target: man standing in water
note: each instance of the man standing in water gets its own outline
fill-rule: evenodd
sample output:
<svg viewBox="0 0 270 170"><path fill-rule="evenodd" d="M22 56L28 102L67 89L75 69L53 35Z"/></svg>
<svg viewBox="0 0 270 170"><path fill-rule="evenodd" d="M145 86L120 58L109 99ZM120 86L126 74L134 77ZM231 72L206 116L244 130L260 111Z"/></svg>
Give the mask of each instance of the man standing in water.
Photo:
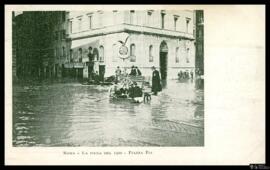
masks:
<svg viewBox="0 0 270 170"><path fill-rule="evenodd" d="M154 95L157 95L158 92L161 91L162 87L161 89L160 76L160 74L159 73L153 65L152 70L153 70L152 77L152 91Z"/></svg>

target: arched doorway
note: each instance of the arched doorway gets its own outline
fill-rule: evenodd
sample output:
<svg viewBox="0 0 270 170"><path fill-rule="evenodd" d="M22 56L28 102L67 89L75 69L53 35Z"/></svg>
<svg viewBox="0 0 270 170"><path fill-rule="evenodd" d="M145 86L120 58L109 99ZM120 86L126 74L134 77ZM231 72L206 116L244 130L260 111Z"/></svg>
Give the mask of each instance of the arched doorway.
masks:
<svg viewBox="0 0 270 170"><path fill-rule="evenodd" d="M94 61L99 61L99 52L97 48L94 48L93 53Z"/></svg>
<svg viewBox="0 0 270 170"><path fill-rule="evenodd" d="M97 48L94 48L93 51L93 58L94 60L93 71L95 74L93 75L99 76L99 52Z"/></svg>
<svg viewBox="0 0 270 170"><path fill-rule="evenodd" d="M168 63L168 47L166 42L164 41L162 41L160 47L160 68L161 80L163 80L162 82L167 79L167 69L168 65L167 67Z"/></svg>

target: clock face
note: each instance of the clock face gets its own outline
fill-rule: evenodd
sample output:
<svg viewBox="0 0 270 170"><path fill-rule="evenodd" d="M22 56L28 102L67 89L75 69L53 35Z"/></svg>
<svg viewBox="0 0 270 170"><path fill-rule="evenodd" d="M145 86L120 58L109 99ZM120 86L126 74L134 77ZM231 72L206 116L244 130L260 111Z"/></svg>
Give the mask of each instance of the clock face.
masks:
<svg viewBox="0 0 270 170"><path fill-rule="evenodd" d="M126 46L122 45L119 49L119 53L122 55L127 55L128 51L128 48Z"/></svg>

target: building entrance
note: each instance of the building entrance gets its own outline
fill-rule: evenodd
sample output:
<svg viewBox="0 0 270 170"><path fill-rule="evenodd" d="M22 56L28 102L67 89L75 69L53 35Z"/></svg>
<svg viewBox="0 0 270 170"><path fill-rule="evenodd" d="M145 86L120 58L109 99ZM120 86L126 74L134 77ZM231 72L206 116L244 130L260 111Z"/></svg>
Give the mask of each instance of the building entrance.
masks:
<svg viewBox="0 0 270 170"><path fill-rule="evenodd" d="M167 78L168 58L168 47L165 41L163 41L160 46L160 68L161 80L166 80Z"/></svg>

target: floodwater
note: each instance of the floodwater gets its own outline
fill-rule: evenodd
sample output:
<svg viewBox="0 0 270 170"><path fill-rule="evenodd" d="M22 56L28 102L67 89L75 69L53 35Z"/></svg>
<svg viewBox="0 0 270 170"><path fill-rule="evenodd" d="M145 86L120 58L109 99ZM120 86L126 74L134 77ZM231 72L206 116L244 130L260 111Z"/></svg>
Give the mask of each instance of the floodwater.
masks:
<svg viewBox="0 0 270 170"><path fill-rule="evenodd" d="M139 104L124 100L112 100L108 98L108 92L109 86L87 85L82 85L79 83L42 83L34 85L13 85L13 146L114 146L204 146L204 103L203 90L196 88L195 82L187 81L182 83L176 80L168 82L166 88L156 96L152 96L151 102Z"/></svg>

